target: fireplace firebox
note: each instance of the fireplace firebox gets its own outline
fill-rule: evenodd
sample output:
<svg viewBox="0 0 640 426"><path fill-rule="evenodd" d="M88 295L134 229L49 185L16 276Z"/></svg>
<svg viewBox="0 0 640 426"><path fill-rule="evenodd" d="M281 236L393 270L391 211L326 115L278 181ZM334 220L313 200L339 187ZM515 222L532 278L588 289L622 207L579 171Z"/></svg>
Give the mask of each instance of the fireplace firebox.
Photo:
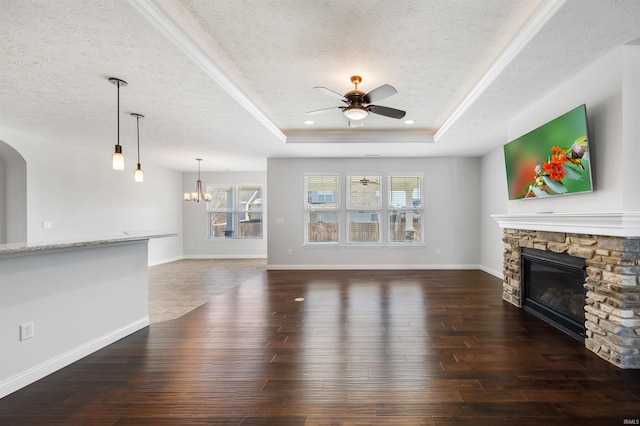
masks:
<svg viewBox="0 0 640 426"><path fill-rule="evenodd" d="M584 259L562 253L558 253L528 248L523 248L521 254L522 258L524 291L523 306L525 310L535 315L583 343L586 337L585 320L585 308L586 292L584 286L586 278L586 263Z"/></svg>

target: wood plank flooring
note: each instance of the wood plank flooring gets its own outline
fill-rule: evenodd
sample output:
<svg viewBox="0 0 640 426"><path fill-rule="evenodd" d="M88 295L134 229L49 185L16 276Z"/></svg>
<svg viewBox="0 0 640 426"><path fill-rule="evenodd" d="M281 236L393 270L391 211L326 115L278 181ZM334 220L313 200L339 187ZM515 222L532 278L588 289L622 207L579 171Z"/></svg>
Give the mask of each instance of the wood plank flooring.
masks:
<svg viewBox="0 0 640 426"><path fill-rule="evenodd" d="M156 323L0 400L0 425L12 425L430 425L623 425L640 419L640 371L619 369L586 350L583 345L529 314L501 300L501 281L481 271L266 271L234 287L178 319ZM176 283L180 282L180 271L174 271Z"/></svg>

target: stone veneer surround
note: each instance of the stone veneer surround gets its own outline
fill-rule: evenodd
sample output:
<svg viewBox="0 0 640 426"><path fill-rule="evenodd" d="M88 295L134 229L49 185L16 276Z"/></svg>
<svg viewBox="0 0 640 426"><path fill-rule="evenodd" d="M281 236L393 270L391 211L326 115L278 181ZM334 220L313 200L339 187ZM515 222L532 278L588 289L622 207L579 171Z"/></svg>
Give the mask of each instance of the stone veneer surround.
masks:
<svg viewBox="0 0 640 426"><path fill-rule="evenodd" d="M522 307L521 249L525 247L558 253L564 253L585 259L587 264L586 295L585 307L586 347L608 361L622 368L640 368L640 237L624 237L507 228L503 229L504 254L504 266L503 299L517 306Z"/></svg>

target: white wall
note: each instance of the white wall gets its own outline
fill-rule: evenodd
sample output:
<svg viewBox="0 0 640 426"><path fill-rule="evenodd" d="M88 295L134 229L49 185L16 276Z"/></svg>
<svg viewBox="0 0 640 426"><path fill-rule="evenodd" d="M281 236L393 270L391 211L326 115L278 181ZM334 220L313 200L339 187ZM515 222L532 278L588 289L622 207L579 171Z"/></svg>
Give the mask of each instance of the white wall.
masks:
<svg viewBox="0 0 640 426"><path fill-rule="evenodd" d="M508 142L532 130L581 104L586 104L595 192L550 198L507 201L506 184L502 146L482 158L482 188L493 187L498 181L504 188L503 198L482 197L482 214L509 214L543 212L571 213L576 212L636 212L640 210L640 168L637 163L640 155L640 46L622 46L595 62L576 75L571 77L520 113L508 125ZM490 270L502 270L502 243L498 225L487 220L483 227L483 265Z"/></svg>
<svg viewBox="0 0 640 426"><path fill-rule="evenodd" d="M557 212L621 212L623 207L621 162L623 157L622 110L622 73L621 69L622 49L617 49L594 63L553 90L519 114L508 125L508 140L512 140L532 130L581 104L586 104L592 164L595 183L595 191L591 193L541 199L513 200L507 202L508 213Z"/></svg>
<svg viewBox="0 0 640 426"><path fill-rule="evenodd" d="M619 159L623 164L622 171L623 195L623 211L627 212L640 211L640 169L639 165L640 157L640 46L623 46L622 71L623 79L622 98L623 112L622 121L623 147L624 157Z"/></svg>
<svg viewBox="0 0 640 426"><path fill-rule="evenodd" d="M0 244L7 243L6 236L7 220L6 203L7 173L4 159L2 155L0 155ZM0 150L4 143L0 140Z"/></svg>
<svg viewBox="0 0 640 426"><path fill-rule="evenodd" d="M38 242L96 238L120 235L125 231L155 230L179 235L173 237L151 240L149 246L149 263L153 264L180 258L182 254L182 201L181 173L142 163L145 174L145 183L134 183L135 159L127 158L125 171L115 171L110 168L111 147L105 147L104 152L98 152L80 147L66 145L61 142L0 127L0 139L18 151L26 161L27 167L26 191L27 195L27 241ZM51 223L51 229L43 229L43 222ZM10 204L13 198L7 197L6 202Z"/></svg>
<svg viewBox="0 0 640 426"><path fill-rule="evenodd" d="M331 158L327 159L268 159L267 176L269 195L267 206L269 215L268 268L312 268L316 267L337 268L474 268L479 266L480 232L480 217L478 212L480 187L478 177L480 173L480 160L476 158ZM373 247L314 247L304 246L304 174L310 173L371 174L380 173L424 173L425 225L424 246L398 247L379 246ZM285 222L276 224L275 219Z"/></svg>
<svg viewBox="0 0 640 426"><path fill-rule="evenodd" d="M481 188L486 189L482 193L480 205L481 227L481 263L485 271L501 278L503 274L503 253L502 230L490 215L506 213L508 196L504 158L502 147L484 156L481 162Z"/></svg>
<svg viewBox="0 0 640 426"><path fill-rule="evenodd" d="M263 239L207 239L207 216L205 203L187 202L182 202L182 207L184 220L183 231L184 235L183 252L185 258L267 258L267 212L263 211ZM267 193L266 172L202 172L201 177L204 192L207 184L259 184L263 186L263 199L265 204L269 205L269 198ZM182 178L182 192L194 192L196 187L197 173L183 173Z"/></svg>

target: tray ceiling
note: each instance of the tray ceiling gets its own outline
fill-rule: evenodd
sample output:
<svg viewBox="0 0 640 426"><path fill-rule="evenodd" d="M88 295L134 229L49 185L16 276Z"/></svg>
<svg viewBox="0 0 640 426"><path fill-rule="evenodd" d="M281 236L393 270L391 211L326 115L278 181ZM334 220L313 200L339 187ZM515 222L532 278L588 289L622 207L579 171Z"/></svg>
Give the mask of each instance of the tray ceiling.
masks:
<svg viewBox="0 0 640 426"><path fill-rule="evenodd" d="M129 82L121 91L121 143L131 162L135 151L135 121L130 112L145 114L140 126L143 160L181 171L194 171L196 157L204 158L202 170L265 170L268 157L480 156L506 142L506 121L532 101L613 48L640 38L640 1L447 0L383 1L251 0L138 0L88 1L4 0L0 5L1 60L0 65L0 126L105 152L109 157L116 140L116 89L107 79L114 76ZM350 128L340 109L311 117L304 112L341 105L340 101L312 88L320 85L342 94L354 88L348 79L355 74L362 76L361 90L367 92L385 83L396 87L398 93L375 104L406 110L413 124L370 113L361 128ZM303 124L310 117L313 125Z"/></svg>

